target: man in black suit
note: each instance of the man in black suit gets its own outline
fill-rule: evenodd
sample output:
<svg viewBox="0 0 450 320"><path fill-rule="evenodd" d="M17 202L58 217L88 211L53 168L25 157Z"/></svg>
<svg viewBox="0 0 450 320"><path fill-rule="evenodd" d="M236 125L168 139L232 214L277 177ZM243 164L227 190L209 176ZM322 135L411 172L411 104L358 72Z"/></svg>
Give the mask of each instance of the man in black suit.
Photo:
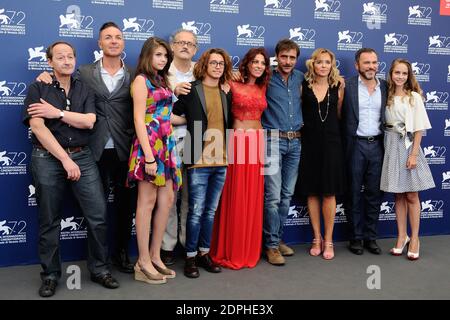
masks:
<svg viewBox="0 0 450 320"><path fill-rule="evenodd" d="M381 250L376 242L378 217L382 198L382 193L380 189L380 181L384 150L383 145L383 133L382 126L387 97L387 90L386 81L376 78L376 73L378 69L378 60L376 52L370 48L362 48L355 53L355 67L360 75L351 78L346 81L344 99L342 112L344 145L349 185L346 205L351 229L350 251L358 255L363 254L364 247L374 254L380 254ZM361 208L361 199L362 195L365 200Z"/></svg>
<svg viewBox="0 0 450 320"><path fill-rule="evenodd" d="M80 66L76 77L95 91L95 104L97 120L89 140L89 145L93 156L98 165L106 197L110 194L111 187L114 187L114 203L115 211L113 224L115 228L113 235L114 240L112 260L120 272L134 273L133 266L130 262L127 249L131 234L133 213L136 203L136 190L125 187L128 170L128 161L134 129L132 102L130 94L130 85L135 71L125 64L121 58L125 46L122 31L114 22L105 22L100 29L98 44L103 53L103 57L94 63ZM37 78L44 82L51 82L51 78L48 74L44 73Z"/></svg>
<svg viewBox="0 0 450 320"><path fill-rule="evenodd" d="M186 95L180 95L178 101L174 104L172 120L174 124L187 124L187 132L183 155L183 162L187 166L188 188L189 207L186 225L186 260L184 270L185 276L192 278L199 277L198 265L213 273L221 272L221 267L212 262L209 252L214 217L225 181L227 165L226 144L226 131L232 126L231 109L231 95L224 92L221 87L231 76L231 61L229 55L222 49L214 48L204 52L194 68L194 76L197 80L191 83L191 91ZM185 118L179 117L184 114Z"/></svg>

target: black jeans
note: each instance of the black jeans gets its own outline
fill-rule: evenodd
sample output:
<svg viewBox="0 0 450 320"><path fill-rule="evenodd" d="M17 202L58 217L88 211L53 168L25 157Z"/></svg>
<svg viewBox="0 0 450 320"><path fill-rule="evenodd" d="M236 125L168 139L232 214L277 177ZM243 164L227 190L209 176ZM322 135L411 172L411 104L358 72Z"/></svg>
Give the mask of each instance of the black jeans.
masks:
<svg viewBox="0 0 450 320"><path fill-rule="evenodd" d="M112 187L114 190L114 212L110 219L110 225L114 226L114 231L112 237L115 239L112 248L116 254L121 250L127 250L131 235L133 212L135 212L137 198L136 191L137 188L129 188L125 186L128 172L128 161L120 161L115 149L104 149L100 160L97 162L106 198L109 194Z"/></svg>
<svg viewBox="0 0 450 320"><path fill-rule="evenodd" d="M101 275L109 272L107 259L108 253L107 240L106 203L97 166L88 147L79 152L70 154L71 159L79 166L82 175L78 181L71 181L67 179L67 173L61 162L46 150L35 147L32 152L31 168L36 190L37 202L39 210L39 256L43 271L40 278L58 280L61 276L60 239L62 205L67 185L70 187L80 206L87 223L88 231L88 251L87 258L88 270L95 275Z"/></svg>

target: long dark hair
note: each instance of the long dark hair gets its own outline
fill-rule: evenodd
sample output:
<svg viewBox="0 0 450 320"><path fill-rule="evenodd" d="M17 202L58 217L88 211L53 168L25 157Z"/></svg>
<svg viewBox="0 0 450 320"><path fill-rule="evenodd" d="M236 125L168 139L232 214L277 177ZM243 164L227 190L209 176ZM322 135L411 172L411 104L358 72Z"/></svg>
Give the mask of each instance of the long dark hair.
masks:
<svg viewBox="0 0 450 320"><path fill-rule="evenodd" d="M149 37L144 43L141 50L139 57L135 75L144 74L150 81L155 87L169 87L168 74L169 69L171 63L173 59L173 54L168 43L162 39L157 37ZM167 52L167 62L165 66L162 70L155 70L152 65L153 56L155 51L160 45L165 48ZM156 76L158 75L163 79L160 79Z"/></svg>
<svg viewBox="0 0 450 320"><path fill-rule="evenodd" d="M257 48L252 48L246 53L241 62L239 66L239 70L241 74L245 81L248 79L249 72L248 68L248 64L252 62L259 53L264 57L265 67L264 73L260 77L255 80L255 83L261 87L266 86L270 78L271 72L270 65L270 61L266 51L262 46Z"/></svg>

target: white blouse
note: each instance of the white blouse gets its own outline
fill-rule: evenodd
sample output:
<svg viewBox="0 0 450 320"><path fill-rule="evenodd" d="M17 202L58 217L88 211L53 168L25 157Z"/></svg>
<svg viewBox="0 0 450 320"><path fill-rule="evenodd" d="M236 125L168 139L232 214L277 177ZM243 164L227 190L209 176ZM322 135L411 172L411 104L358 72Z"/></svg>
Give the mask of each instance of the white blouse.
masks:
<svg viewBox="0 0 450 320"><path fill-rule="evenodd" d="M415 132L430 129L431 126L421 95L415 92L412 92L412 96L414 101L413 105L410 104L410 97L406 96L401 97L399 96L394 96L393 105L386 108L385 116L386 124L393 124L399 122L405 123L406 133L412 134ZM412 144L412 141L407 141L410 139L406 139L405 143L407 148Z"/></svg>

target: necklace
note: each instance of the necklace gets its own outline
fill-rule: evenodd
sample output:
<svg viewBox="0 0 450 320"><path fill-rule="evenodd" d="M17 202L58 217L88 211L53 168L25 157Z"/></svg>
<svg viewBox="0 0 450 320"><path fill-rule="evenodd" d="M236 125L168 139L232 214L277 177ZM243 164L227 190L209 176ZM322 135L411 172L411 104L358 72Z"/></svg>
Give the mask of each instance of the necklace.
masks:
<svg viewBox="0 0 450 320"><path fill-rule="evenodd" d="M317 99L318 107L318 111L320 119L322 123L326 121L329 111L329 99L330 101L329 97L330 93L329 95L329 87L327 90L327 106L326 113L324 118L322 118L322 112L321 114L320 104L318 100Z"/></svg>

